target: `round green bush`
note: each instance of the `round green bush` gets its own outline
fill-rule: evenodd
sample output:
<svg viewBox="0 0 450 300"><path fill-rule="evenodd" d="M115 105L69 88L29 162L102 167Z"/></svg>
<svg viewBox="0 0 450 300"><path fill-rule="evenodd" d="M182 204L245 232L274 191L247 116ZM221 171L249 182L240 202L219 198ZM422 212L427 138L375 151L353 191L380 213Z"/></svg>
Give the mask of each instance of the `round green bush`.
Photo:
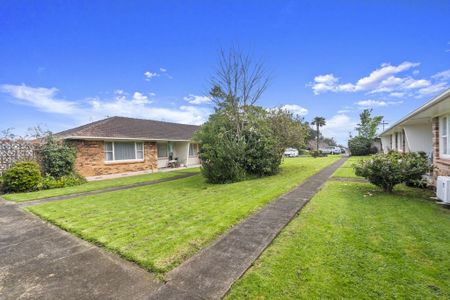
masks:
<svg viewBox="0 0 450 300"><path fill-rule="evenodd" d="M361 176L369 180L369 182L382 188L386 192L391 193L395 185L403 183L410 184L421 181L423 176L432 169L426 156L422 154L413 152L409 153L403 153L392 151L387 154L377 154L370 157L370 159L360 161L358 164L354 165L355 173L356 175Z"/></svg>
<svg viewBox="0 0 450 300"><path fill-rule="evenodd" d="M356 136L348 141L349 150L352 156L363 156L371 154L371 140L367 138L358 136ZM376 153L376 149L375 152L373 153Z"/></svg>
<svg viewBox="0 0 450 300"><path fill-rule="evenodd" d="M44 144L41 149L41 152L43 168L44 173L50 175L55 178L59 179L63 176L68 176L74 173L74 165L76 157L76 150L71 146L63 142L58 140L51 136L49 136Z"/></svg>
<svg viewBox="0 0 450 300"><path fill-rule="evenodd" d="M37 190L40 183L42 179L40 172L39 166L36 162L32 161L28 161L26 162L19 162L15 163L12 167L6 170L3 175L3 189L7 192L21 192L32 191Z"/></svg>

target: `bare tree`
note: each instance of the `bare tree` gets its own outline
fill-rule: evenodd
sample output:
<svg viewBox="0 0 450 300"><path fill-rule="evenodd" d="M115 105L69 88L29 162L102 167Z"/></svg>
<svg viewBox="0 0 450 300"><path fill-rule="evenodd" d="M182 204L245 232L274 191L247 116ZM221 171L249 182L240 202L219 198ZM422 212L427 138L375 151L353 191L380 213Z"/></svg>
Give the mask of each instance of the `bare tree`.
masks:
<svg viewBox="0 0 450 300"><path fill-rule="evenodd" d="M29 127L26 136L27 139L39 139L47 137L47 136L52 133L47 129L45 129L40 125L35 125L37 126Z"/></svg>
<svg viewBox="0 0 450 300"><path fill-rule="evenodd" d="M0 133L0 140L13 140L17 138L17 137L13 132L14 128L9 128L2 130Z"/></svg>
<svg viewBox="0 0 450 300"><path fill-rule="evenodd" d="M234 47L227 51L220 49L219 56L218 67L210 82L212 87L210 94L213 101L219 109L226 109L227 114L230 114L236 125L238 136L243 126L245 113L247 107L254 105L268 87L270 81L270 77L262 62L255 62L249 55Z"/></svg>

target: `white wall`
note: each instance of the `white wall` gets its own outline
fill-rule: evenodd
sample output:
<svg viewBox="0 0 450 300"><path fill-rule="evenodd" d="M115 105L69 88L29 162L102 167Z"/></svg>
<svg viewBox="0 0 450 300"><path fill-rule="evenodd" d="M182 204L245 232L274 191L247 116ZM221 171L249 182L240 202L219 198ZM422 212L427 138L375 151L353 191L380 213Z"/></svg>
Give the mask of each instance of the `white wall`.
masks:
<svg viewBox="0 0 450 300"><path fill-rule="evenodd" d="M189 149L189 143L187 142L174 142L174 157L177 157L179 162L183 165L187 164L188 153Z"/></svg>
<svg viewBox="0 0 450 300"><path fill-rule="evenodd" d="M383 136L381 137L382 149L384 153L388 153L391 149L391 135L386 135L388 136Z"/></svg>
<svg viewBox="0 0 450 300"><path fill-rule="evenodd" d="M420 124L418 125L410 125L404 126L405 133L407 146L411 152L423 151L428 154L432 152L432 128L431 124Z"/></svg>

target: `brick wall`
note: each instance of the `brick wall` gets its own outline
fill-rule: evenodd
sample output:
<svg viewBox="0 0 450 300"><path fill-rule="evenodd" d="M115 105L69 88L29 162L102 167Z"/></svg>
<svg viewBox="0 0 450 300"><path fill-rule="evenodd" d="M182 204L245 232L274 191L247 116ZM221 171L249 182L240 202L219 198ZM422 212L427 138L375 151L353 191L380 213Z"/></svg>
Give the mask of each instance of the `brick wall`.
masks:
<svg viewBox="0 0 450 300"><path fill-rule="evenodd" d="M441 159L440 157L439 142L439 119L440 118L436 117L432 119L432 123L433 137L432 139L433 143L433 152L434 178L435 178L440 175L443 176L450 176L450 160L446 159Z"/></svg>
<svg viewBox="0 0 450 300"><path fill-rule="evenodd" d="M153 170L157 170L157 157L156 142L144 142L144 162L119 162L105 163L104 156L104 145L103 141L95 141L77 140L70 142L77 148L77 156L75 164L75 168L84 177L115 174L138 171Z"/></svg>

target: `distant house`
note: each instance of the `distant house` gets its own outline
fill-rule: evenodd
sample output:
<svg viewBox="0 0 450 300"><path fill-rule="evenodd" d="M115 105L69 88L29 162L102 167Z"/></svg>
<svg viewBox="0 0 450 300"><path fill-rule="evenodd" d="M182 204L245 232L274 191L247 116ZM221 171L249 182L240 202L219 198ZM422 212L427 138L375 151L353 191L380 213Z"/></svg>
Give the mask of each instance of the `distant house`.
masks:
<svg viewBox="0 0 450 300"><path fill-rule="evenodd" d="M435 166L434 177L441 175L450 176L450 138L449 134L450 128L450 88L395 123L380 134L383 152L387 152L391 150L396 150L402 152L414 152L423 151L429 156Z"/></svg>
<svg viewBox="0 0 450 300"><path fill-rule="evenodd" d="M113 117L91 123L55 134L56 137L63 139L74 145L77 151L77 156L75 166L77 171L83 176L90 177L104 175L147 171L151 172L168 167L170 163L176 162L177 165L186 166L196 165L200 163L198 156L199 145L192 141L193 135L199 128L199 126L181 124L149 120L120 117Z"/></svg>

